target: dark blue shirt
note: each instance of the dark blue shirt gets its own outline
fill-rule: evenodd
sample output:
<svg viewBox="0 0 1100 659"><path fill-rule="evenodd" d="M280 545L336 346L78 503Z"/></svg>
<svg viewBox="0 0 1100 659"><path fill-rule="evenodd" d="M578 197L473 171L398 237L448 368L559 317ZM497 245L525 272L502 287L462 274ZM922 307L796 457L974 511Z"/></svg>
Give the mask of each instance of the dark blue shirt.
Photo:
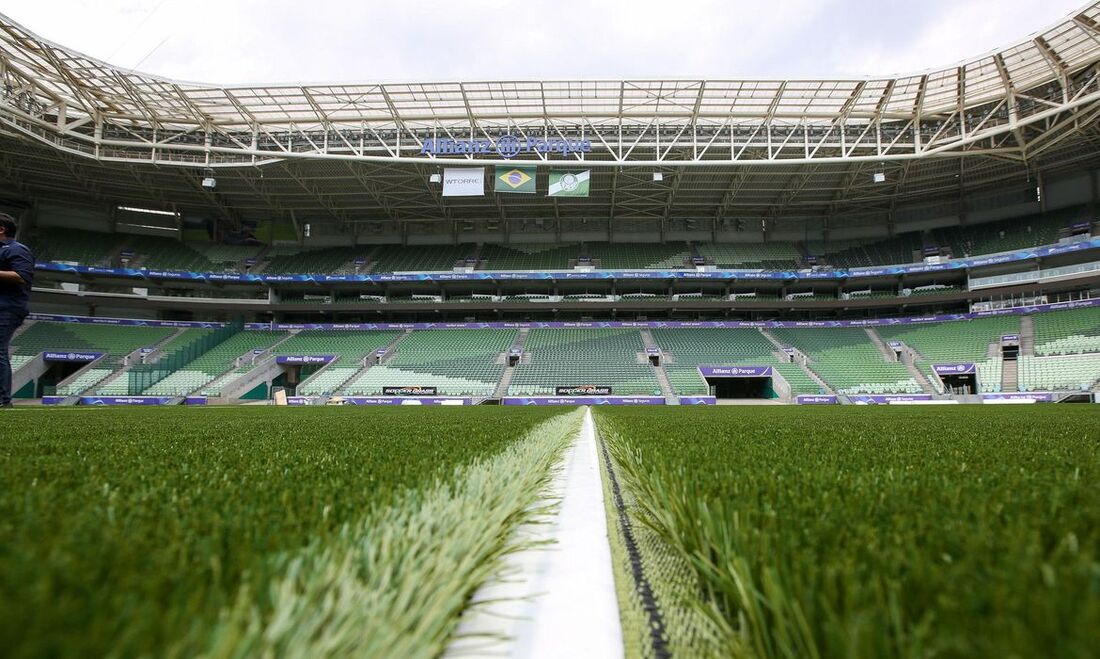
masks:
<svg viewBox="0 0 1100 659"><path fill-rule="evenodd" d="M0 282L0 314L7 312L22 317L28 313L30 291L33 280L34 257L29 249L24 245L12 239L0 240L0 271L12 271L17 273L22 279L24 283L20 285L7 282Z"/></svg>

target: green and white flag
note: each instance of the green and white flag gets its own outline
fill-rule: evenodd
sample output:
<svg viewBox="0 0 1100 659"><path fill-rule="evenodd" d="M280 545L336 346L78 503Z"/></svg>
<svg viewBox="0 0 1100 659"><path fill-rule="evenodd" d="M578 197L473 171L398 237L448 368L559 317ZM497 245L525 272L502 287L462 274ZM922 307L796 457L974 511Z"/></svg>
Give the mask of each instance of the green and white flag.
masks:
<svg viewBox="0 0 1100 659"><path fill-rule="evenodd" d="M590 170L577 172L555 171L551 170L549 174L549 183L548 196L588 197L589 193Z"/></svg>
<svg viewBox="0 0 1100 659"><path fill-rule="evenodd" d="M535 194L536 190L536 167L519 167L497 166L495 170L495 192Z"/></svg>

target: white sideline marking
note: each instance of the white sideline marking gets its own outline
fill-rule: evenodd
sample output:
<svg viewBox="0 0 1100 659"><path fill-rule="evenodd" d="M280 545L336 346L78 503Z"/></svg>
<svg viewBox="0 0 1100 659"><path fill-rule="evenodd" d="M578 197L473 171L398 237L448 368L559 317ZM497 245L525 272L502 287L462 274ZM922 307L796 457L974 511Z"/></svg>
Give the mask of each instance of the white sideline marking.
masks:
<svg viewBox="0 0 1100 659"><path fill-rule="evenodd" d="M445 653L445 657L511 657L527 659L573 657L622 658L623 640L606 521L599 455L590 408L586 412L577 441L568 448L544 503L560 498L558 513L543 523L523 526L518 534L525 540L554 540L554 545L525 550L507 557L502 576L482 586L473 597L474 603L494 600L491 604L474 606L464 614L458 629L459 640L453 642Z"/></svg>

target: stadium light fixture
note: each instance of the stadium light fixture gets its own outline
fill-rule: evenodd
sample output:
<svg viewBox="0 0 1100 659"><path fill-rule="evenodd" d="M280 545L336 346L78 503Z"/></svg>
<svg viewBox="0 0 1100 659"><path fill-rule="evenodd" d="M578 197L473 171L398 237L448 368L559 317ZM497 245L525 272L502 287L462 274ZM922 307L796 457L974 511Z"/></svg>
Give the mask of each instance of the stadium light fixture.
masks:
<svg viewBox="0 0 1100 659"><path fill-rule="evenodd" d="M429 178L429 182L434 184L438 184L442 182L442 174L438 173L432 173Z"/></svg>
<svg viewBox="0 0 1100 659"><path fill-rule="evenodd" d="M873 183L884 183L886 180L886 176L884 172L880 171L876 171L873 175Z"/></svg>
<svg viewBox="0 0 1100 659"><path fill-rule="evenodd" d="M655 182L659 182L663 181L663 173L659 172L653 172L652 176L652 180Z"/></svg>
<svg viewBox="0 0 1100 659"><path fill-rule="evenodd" d="M126 211L130 212L165 216L178 217L179 213L171 211L167 211L147 208L124 206L121 205L116 208L121 211Z"/></svg>

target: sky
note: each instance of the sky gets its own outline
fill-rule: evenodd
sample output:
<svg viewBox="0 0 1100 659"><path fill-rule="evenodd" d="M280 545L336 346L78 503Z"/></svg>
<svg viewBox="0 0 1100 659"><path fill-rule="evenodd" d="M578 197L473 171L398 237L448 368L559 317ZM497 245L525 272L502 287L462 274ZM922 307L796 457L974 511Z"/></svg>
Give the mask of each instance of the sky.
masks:
<svg viewBox="0 0 1100 659"><path fill-rule="evenodd" d="M951 65L1037 33L1086 5L1087 0L754 0L389 0L312 0L5 0L0 12L44 38L111 63L180 80L224 84L246 83L661 78L754 79L886 76Z"/></svg>

